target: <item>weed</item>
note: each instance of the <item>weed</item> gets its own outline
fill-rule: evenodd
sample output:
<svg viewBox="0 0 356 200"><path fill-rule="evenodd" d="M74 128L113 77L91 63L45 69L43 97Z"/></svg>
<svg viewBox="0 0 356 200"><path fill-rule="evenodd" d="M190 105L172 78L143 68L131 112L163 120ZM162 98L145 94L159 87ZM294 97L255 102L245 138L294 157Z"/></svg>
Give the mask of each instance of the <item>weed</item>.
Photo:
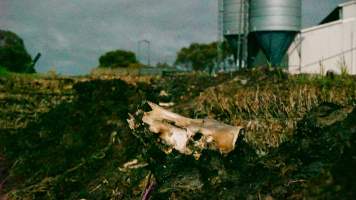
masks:
<svg viewBox="0 0 356 200"><path fill-rule="evenodd" d="M342 77L346 77L350 75L349 74L348 67L346 66L342 66L340 67L341 75Z"/></svg>
<svg viewBox="0 0 356 200"><path fill-rule="evenodd" d="M319 62L319 69L320 67L319 75L321 76L325 75L325 67L321 59Z"/></svg>
<svg viewBox="0 0 356 200"><path fill-rule="evenodd" d="M347 77L349 75L348 66L347 66L345 58L343 57L338 63L340 70L342 78L343 77Z"/></svg>

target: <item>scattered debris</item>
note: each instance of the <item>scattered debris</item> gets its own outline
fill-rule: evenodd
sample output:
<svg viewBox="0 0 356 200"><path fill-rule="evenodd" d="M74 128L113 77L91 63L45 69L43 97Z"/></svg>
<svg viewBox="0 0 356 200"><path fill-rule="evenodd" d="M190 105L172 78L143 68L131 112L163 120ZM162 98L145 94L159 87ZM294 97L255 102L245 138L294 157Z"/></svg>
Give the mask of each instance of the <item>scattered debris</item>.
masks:
<svg viewBox="0 0 356 200"><path fill-rule="evenodd" d="M146 180L146 186L141 199L144 200L149 200L151 197L151 195L155 188L157 184L155 179L153 175L152 174L151 172L147 177Z"/></svg>
<svg viewBox="0 0 356 200"><path fill-rule="evenodd" d="M126 172L132 169L136 169L143 168L148 166L148 163L141 163L136 159L133 160L126 163L121 167L119 167L119 170L123 172Z"/></svg>
<svg viewBox="0 0 356 200"><path fill-rule="evenodd" d="M165 91L165 90L161 90L159 96L162 97L166 97L170 95Z"/></svg>

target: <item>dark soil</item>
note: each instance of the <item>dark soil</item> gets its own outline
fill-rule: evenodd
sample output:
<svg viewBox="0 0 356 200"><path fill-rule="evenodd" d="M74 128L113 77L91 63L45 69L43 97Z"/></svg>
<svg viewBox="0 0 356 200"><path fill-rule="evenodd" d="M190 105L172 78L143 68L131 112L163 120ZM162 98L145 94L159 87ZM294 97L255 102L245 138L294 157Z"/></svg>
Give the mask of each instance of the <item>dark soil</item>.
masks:
<svg viewBox="0 0 356 200"><path fill-rule="evenodd" d="M150 83L139 83L132 85L120 80L106 80L70 81L73 86L67 93L72 97L47 104L48 110L29 120L23 128L15 128L10 131L6 129L0 134L0 180L6 181L1 191L8 194L8 199L141 199L145 191L151 199L354 199L356 195L356 185L353 180L356 175L356 109L351 110L350 105L343 105L325 102L315 106L298 121L291 137L279 146L262 155L244 138L239 138L237 148L227 156L222 156L218 152L208 151L203 152L201 159L197 161L193 157L181 155L175 151L167 155L163 152L155 137L150 135L146 127L142 126L133 133L127 124L128 113L134 113L140 109L147 109L146 101L158 102L163 101L176 103L175 109L194 116L194 108L188 105L208 87L217 85L231 79L229 75L214 77L192 75L186 76L182 75L155 80ZM124 169L123 164L135 160L140 164L148 163L136 169ZM272 73L274 81L288 81L288 76ZM257 72L251 75L257 81L264 78ZM158 96L163 89L170 94L167 98ZM5 92L8 87L1 83ZM17 103L22 106L28 103Z"/></svg>

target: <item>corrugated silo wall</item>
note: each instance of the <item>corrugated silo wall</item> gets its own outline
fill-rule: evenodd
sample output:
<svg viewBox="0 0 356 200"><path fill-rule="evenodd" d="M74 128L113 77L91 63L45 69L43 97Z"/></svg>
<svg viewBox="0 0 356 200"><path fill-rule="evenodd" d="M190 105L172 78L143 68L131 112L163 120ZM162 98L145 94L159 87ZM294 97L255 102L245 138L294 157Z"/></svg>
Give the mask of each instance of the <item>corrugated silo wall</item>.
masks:
<svg viewBox="0 0 356 200"><path fill-rule="evenodd" d="M244 28L242 23L241 14L244 10L243 8L243 4L245 0L223 0L223 31L224 35L236 35L241 34L244 32Z"/></svg>
<svg viewBox="0 0 356 200"><path fill-rule="evenodd" d="M249 55L250 65L254 65L267 64L268 62L263 59L267 58L270 63L275 66L285 65L287 63L281 64L281 61L284 55L295 36L301 29L301 0L250 0L249 26L250 30L249 42L250 46ZM264 55L259 52L258 49L262 49Z"/></svg>

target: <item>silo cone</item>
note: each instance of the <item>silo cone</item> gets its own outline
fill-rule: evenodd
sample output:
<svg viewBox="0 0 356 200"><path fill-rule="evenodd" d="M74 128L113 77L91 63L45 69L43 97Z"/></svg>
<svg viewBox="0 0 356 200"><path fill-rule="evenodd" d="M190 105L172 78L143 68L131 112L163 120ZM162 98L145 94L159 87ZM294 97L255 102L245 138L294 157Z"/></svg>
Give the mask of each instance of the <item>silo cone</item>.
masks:
<svg viewBox="0 0 356 200"><path fill-rule="evenodd" d="M250 0L250 32L254 33L261 48L272 66L279 66L283 58L290 45L293 41L296 35L300 31L301 25L301 0Z"/></svg>
<svg viewBox="0 0 356 200"><path fill-rule="evenodd" d="M281 63L284 56L290 45L293 41L297 33L296 32L288 31L279 31L267 32L262 31L260 32L255 32L256 36L258 43L259 43L262 50L265 54L267 58L272 66L279 66Z"/></svg>

